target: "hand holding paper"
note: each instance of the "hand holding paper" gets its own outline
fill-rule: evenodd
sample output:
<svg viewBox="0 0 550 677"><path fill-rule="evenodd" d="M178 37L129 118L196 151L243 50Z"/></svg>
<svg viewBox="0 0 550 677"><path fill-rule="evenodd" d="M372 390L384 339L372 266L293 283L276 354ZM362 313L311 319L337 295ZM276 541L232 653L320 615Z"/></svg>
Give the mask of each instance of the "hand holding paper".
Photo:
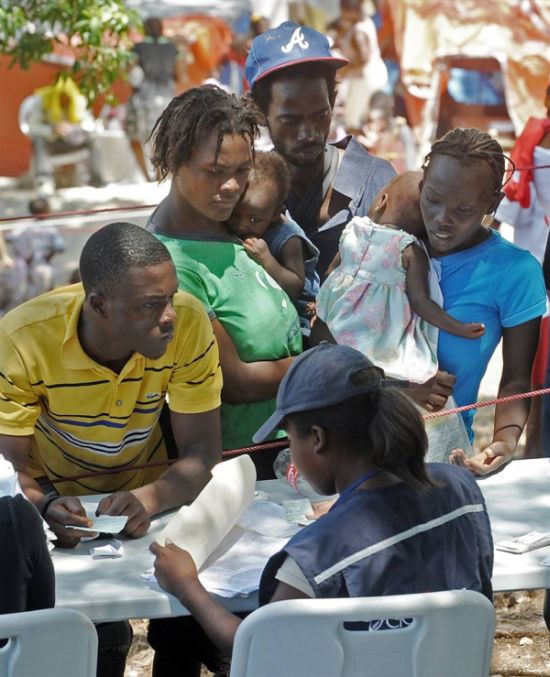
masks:
<svg viewBox="0 0 550 677"><path fill-rule="evenodd" d="M79 531L91 533L104 533L113 534L120 533L124 528L128 520L128 516L118 516L100 515L100 516L90 518L91 525L88 527L84 527L67 525L67 528L72 529L78 529Z"/></svg>
<svg viewBox="0 0 550 677"><path fill-rule="evenodd" d="M208 557L242 516L253 499L256 479L256 471L253 463L247 454L216 465L212 473L213 477L191 505L182 507L175 515L160 535L158 541L163 546L168 540L189 552L197 568L200 569Z"/></svg>
<svg viewBox="0 0 550 677"><path fill-rule="evenodd" d="M86 514L86 512L79 499L73 496L66 496L57 498L51 501L47 507L44 517L50 527L54 531L56 538L56 546L74 548L79 542L81 537L86 535L86 529L91 526L92 521Z"/></svg>
<svg viewBox="0 0 550 677"><path fill-rule="evenodd" d="M154 569L156 578L160 586L168 592L180 599L185 598L185 589L187 584L196 582L198 578L197 568L189 552L180 548L174 544L167 541L165 547L161 546L154 542L150 544L149 549L155 556Z"/></svg>
<svg viewBox="0 0 550 677"><path fill-rule="evenodd" d="M96 514L107 516L127 516L127 522L124 528L125 535L131 537L138 538L146 534L150 526L150 518L141 502L132 492L126 491L121 491L107 496L102 499L97 507Z"/></svg>

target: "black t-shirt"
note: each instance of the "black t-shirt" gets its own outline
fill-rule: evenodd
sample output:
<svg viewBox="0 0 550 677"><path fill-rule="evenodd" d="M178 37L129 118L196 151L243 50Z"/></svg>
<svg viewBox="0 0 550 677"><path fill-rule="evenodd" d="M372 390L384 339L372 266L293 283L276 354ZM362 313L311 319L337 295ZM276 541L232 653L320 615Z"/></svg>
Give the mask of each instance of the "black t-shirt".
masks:
<svg viewBox="0 0 550 677"><path fill-rule="evenodd" d="M33 505L20 495L15 497L0 497L0 614L20 612L53 607L55 603L55 581L53 564L48 550L41 517Z"/></svg>
<svg viewBox="0 0 550 677"><path fill-rule="evenodd" d="M150 82L154 82L158 84L165 84L171 82L174 78L174 72L178 54L176 46L172 42L165 40L158 41L145 40L135 45L134 50L138 56L139 64L144 71L145 79Z"/></svg>

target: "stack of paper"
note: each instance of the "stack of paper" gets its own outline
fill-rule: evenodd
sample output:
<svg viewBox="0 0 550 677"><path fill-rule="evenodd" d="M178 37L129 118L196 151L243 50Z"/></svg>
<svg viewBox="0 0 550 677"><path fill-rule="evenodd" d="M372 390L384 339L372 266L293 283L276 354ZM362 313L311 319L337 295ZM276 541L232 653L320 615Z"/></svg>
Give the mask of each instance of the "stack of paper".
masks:
<svg viewBox="0 0 550 677"><path fill-rule="evenodd" d="M158 540L163 546L167 539L189 552L199 570L206 560L244 513L253 499L256 477L255 466L247 454L216 465L213 470L211 479L191 505L181 507L162 532Z"/></svg>
<svg viewBox="0 0 550 677"><path fill-rule="evenodd" d="M262 572L269 558L284 547L289 538L301 529L298 525L289 523L282 507L269 501L256 500L252 502L236 524L208 556L200 570L199 577L203 585L212 593L224 597L245 596L257 590ZM151 570L144 577L152 584L157 583Z"/></svg>
<svg viewBox="0 0 550 677"><path fill-rule="evenodd" d="M296 533L300 527L289 523L282 507L269 501L254 501L236 525L206 561L199 575L202 584L212 593L223 597L246 596L258 589L261 575L270 556L283 549L290 537Z"/></svg>

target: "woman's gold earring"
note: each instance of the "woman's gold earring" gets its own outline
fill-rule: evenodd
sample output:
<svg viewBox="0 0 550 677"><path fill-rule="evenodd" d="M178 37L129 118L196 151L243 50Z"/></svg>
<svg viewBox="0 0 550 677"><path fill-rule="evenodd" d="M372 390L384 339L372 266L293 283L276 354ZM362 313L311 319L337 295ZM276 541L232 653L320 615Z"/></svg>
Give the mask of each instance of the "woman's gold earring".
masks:
<svg viewBox="0 0 550 677"><path fill-rule="evenodd" d="M494 214L485 214L482 219L481 221L481 225L485 227L490 227L493 222L494 218Z"/></svg>

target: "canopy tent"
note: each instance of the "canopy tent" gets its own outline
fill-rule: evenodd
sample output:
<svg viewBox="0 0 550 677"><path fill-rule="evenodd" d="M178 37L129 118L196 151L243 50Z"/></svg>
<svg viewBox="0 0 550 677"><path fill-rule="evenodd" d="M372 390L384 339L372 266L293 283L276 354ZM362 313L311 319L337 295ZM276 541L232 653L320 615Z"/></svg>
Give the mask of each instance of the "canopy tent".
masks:
<svg viewBox="0 0 550 677"><path fill-rule="evenodd" d="M530 116L544 117L544 91L549 81L550 67L550 4L545 0L507 0L503 2L481 2L475 0L383 0L383 4L394 26L393 33L396 50L401 66L402 78L407 90L421 98L430 96L433 66L436 59L448 55L462 55L476 57L495 57L502 65L506 102L516 133L520 132Z"/></svg>

